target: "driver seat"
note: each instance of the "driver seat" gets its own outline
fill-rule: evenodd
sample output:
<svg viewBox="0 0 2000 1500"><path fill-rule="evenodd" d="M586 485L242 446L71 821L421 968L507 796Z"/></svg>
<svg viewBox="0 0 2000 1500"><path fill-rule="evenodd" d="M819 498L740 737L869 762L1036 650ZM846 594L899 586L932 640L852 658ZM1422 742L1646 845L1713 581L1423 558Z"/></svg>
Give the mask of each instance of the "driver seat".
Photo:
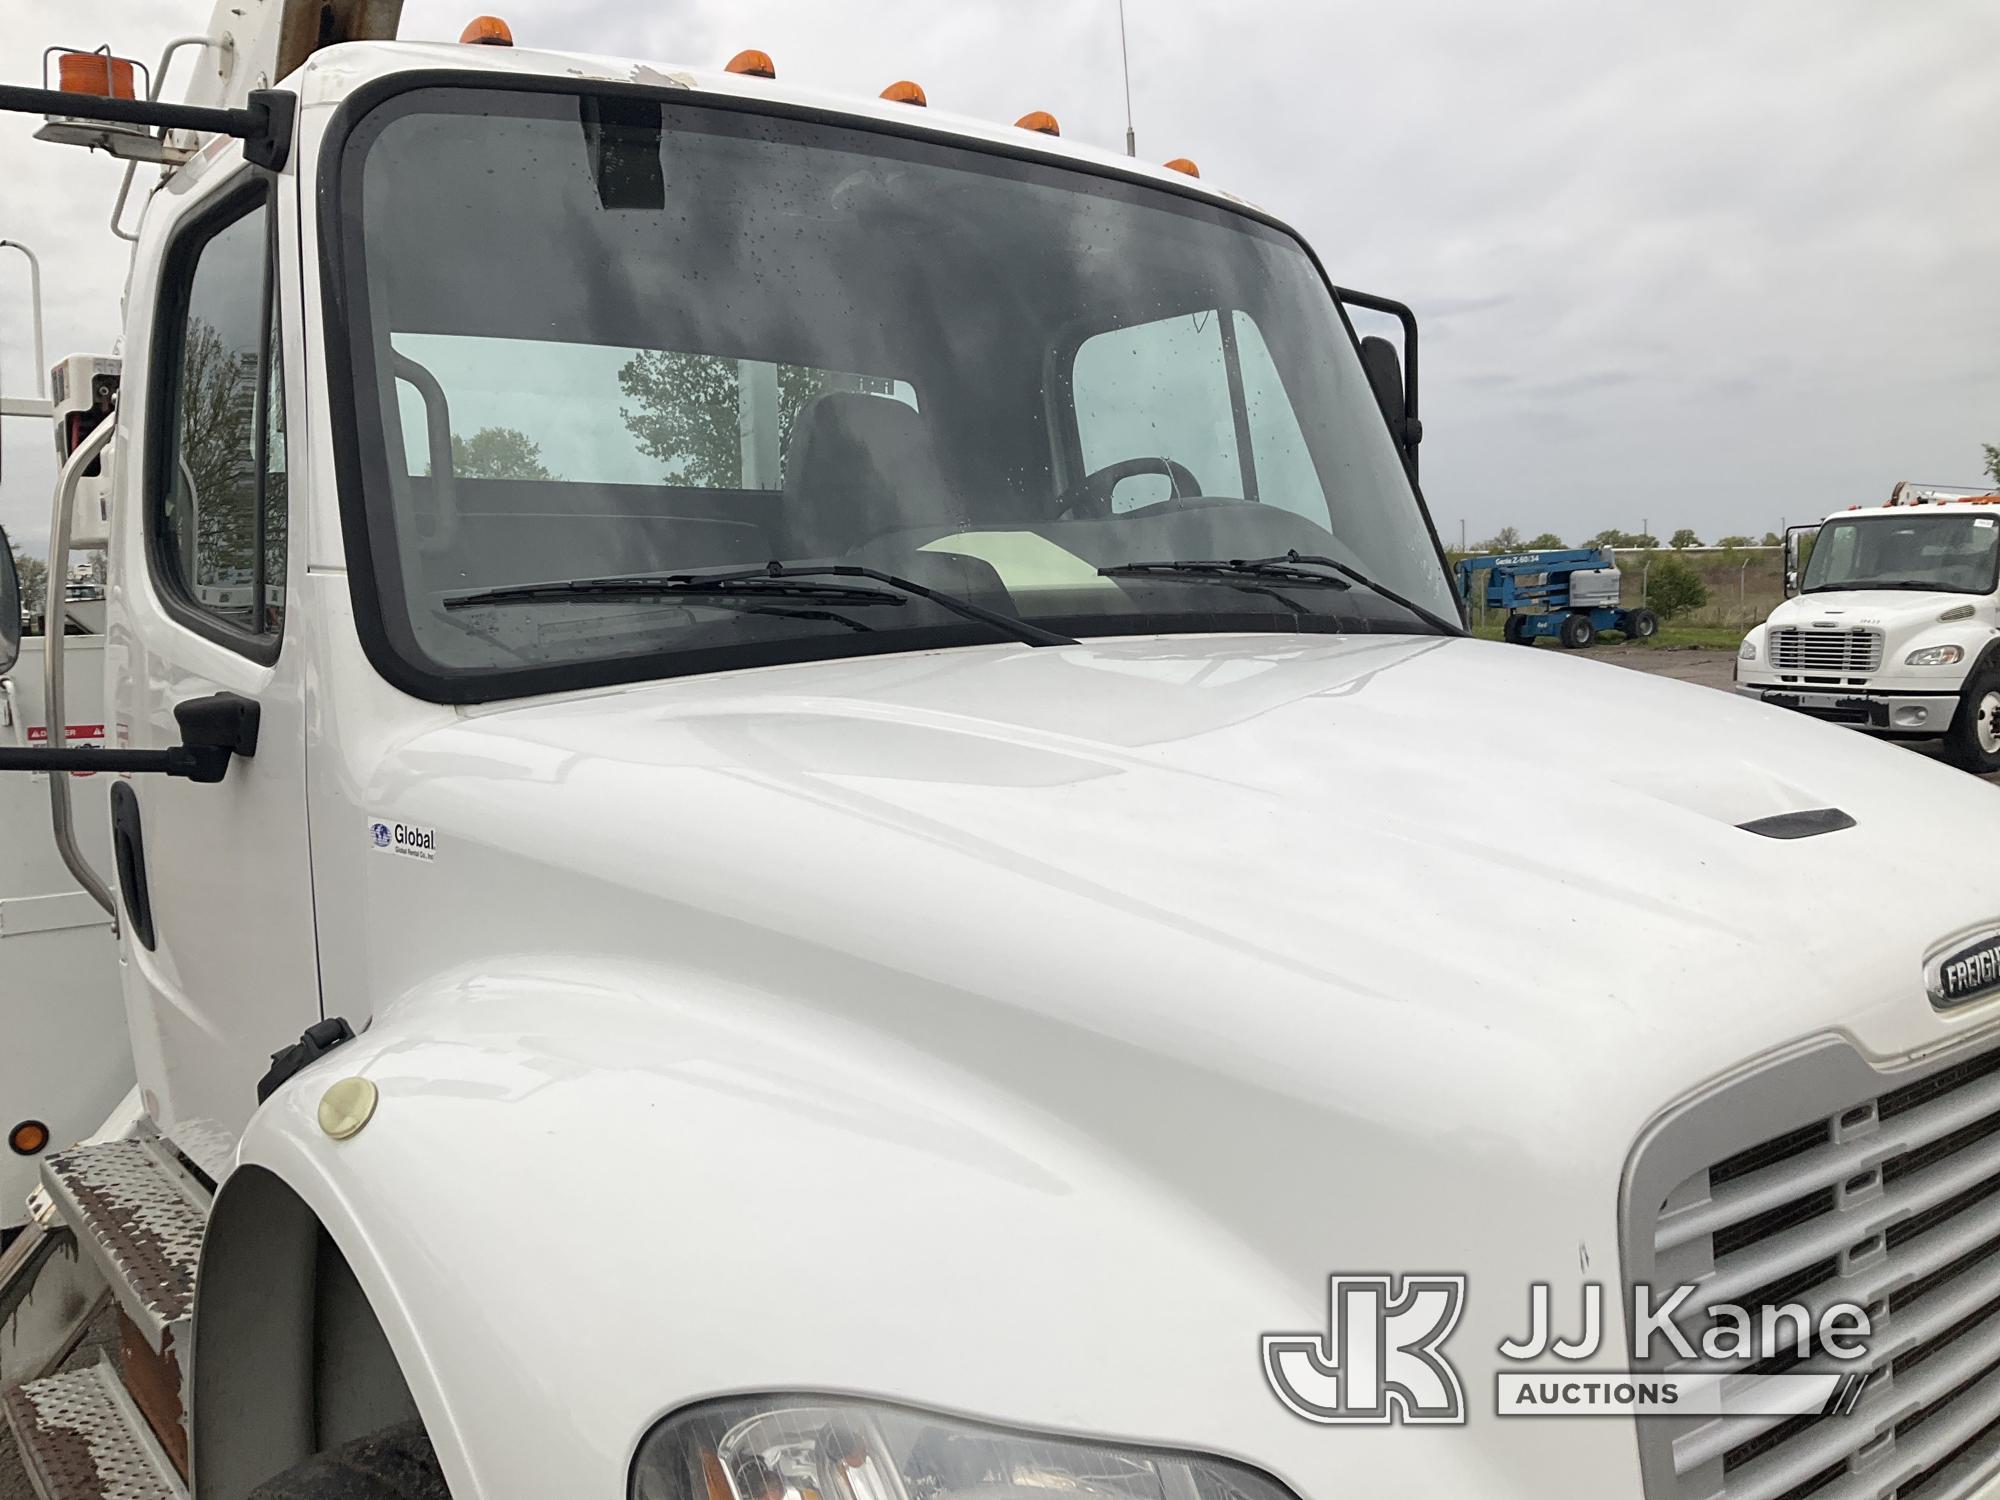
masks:
<svg viewBox="0 0 2000 1500"><path fill-rule="evenodd" d="M874 537L896 530L929 527L949 530L969 523L964 506L948 483L924 416L900 400L873 394L837 390L817 396L800 408L791 430L784 463L782 530L788 556L797 559L831 559Z"/></svg>

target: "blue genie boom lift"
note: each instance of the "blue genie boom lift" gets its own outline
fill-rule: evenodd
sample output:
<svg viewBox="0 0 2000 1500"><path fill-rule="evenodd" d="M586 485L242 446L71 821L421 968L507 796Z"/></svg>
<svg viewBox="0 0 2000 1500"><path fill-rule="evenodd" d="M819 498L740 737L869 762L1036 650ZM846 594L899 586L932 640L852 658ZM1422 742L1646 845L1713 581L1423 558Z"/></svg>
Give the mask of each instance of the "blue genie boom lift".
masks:
<svg viewBox="0 0 2000 1500"><path fill-rule="evenodd" d="M1531 645L1540 636L1555 636L1566 649L1588 648L1603 630L1617 630L1630 640L1647 639L1658 631L1658 619L1650 609L1624 609L1620 603L1620 575L1610 548L1590 548L1534 551L1464 558L1456 567L1459 595L1470 605L1478 575L1485 573L1483 602L1487 608L1505 610L1504 637L1510 643Z"/></svg>

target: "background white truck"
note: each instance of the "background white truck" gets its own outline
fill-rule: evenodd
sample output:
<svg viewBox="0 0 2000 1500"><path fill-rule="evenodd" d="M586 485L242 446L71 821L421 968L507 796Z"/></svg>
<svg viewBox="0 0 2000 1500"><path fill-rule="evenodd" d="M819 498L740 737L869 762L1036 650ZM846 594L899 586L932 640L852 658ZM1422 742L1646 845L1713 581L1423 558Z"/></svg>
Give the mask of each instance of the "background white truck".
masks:
<svg viewBox="0 0 2000 1500"><path fill-rule="evenodd" d="M2000 494L1900 483L1885 506L1839 510L1815 528L1795 528L1787 538L1787 600L1740 645L1737 669L1738 692L1762 701L1894 739L1940 739L1954 763L1982 775L2000 771Z"/></svg>
<svg viewBox="0 0 2000 1500"><path fill-rule="evenodd" d="M394 42L394 4L228 4L210 26L191 106L147 102L107 55L58 60L69 92L0 88L53 138L167 162L134 247L114 412L69 448L52 513L57 566L94 521L84 482L98 465L109 513L104 749L0 748L0 772L44 793L69 872L112 915L137 1095L82 1143L44 1152L31 1224L0 1261L0 1345L17 1364L59 1363L81 1271L101 1275L121 1318L114 1361L30 1379L0 1397L44 1495L706 1500L992 1500L1060 1492L1109 1500L1965 1499L2000 1471L2000 1199L2000 984L1993 797L1953 772L1750 702L1468 638L1415 478L1415 349L1356 339L1337 289L1292 230L1195 177L1073 145L1038 113L1010 126L938 115L908 81L860 101L795 90L756 52L714 72L571 54ZM1538 1422L1497 1417L1487 1395L1537 1282L1564 1308L1631 1282L1693 1285L1689 1317L1763 1294L1879 1306L1884 1336L1848 1414ZM1334 1425L1368 1404L1322 1361L1273 1356L1264 1334L1327 1328L1329 1274L1462 1273L1463 1428ZM7 1005L60 1026L68 996L9 984ZM1496 830L1495 807L1561 808L1528 842Z"/></svg>
<svg viewBox="0 0 2000 1500"><path fill-rule="evenodd" d="M0 1117L0 1251L26 1224L42 1151L90 1135L134 1084L110 917L72 878L47 833L49 796L44 775L0 776ZM41 667L43 641L30 637L10 665L0 651L0 749L47 746ZM103 638L95 635L68 641L72 692L66 745L90 747L103 744ZM77 773L72 791L83 848L102 867L109 867L108 777Z"/></svg>

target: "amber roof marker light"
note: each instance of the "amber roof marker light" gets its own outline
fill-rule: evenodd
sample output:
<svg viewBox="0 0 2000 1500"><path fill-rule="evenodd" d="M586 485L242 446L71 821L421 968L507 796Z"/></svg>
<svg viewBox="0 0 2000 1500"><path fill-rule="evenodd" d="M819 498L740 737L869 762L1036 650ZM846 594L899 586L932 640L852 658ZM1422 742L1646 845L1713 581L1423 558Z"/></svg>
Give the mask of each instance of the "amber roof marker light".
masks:
<svg viewBox="0 0 2000 1500"><path fill-rule="evenodd" d="M738 52L724 68L727 73L770 80L775 80L777 76L774 63L769 54L759 49L747 48Z"/></svg>
<svg viewBox="0 0 2000 1500"><path fill-rule="evenodd" d="M1184 157L1177 157L1164 163L1165 168L1199 179L1201 174L1197 164L1191 159Z"/></svg>
<svg viewBox="0 0 2000 1500"><path fill-rule="evenodd" d="M1016 123L1016 127L1048 135L1059 137L1061 132L1058 120L1051 113L1041 110L1036 110L1023 115Z"/></svg>
<svg viewBox="0 0 2000 1500"><path fill-rule="evenodd" d="M489 15L480 15L469 22L463 31L459 40L463 44L512 47L514 41L510 26L501 18Z"/></svg>
<svg viewBox="0 0 2000 1500"><path fill-rule="evenodd" d="M880 97L887 101L927 107L928 100L924 90L919 84L908 80L902 80L893 83L883 90Z"/></svg>

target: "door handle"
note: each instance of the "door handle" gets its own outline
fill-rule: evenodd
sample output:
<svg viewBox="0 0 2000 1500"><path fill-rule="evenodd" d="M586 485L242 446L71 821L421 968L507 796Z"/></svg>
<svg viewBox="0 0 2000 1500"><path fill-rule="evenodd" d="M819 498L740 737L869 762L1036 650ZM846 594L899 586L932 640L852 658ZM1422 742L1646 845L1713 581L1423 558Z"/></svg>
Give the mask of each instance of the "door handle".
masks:
<svg viewBox="0 0 2000 1500"><path fill-rule="evenodd" d="M157 948L144 853L140 808L136 793L130 783L121 781L113 785L110 795L114 858L119 886L133 934L149 952Z"/></svg>

